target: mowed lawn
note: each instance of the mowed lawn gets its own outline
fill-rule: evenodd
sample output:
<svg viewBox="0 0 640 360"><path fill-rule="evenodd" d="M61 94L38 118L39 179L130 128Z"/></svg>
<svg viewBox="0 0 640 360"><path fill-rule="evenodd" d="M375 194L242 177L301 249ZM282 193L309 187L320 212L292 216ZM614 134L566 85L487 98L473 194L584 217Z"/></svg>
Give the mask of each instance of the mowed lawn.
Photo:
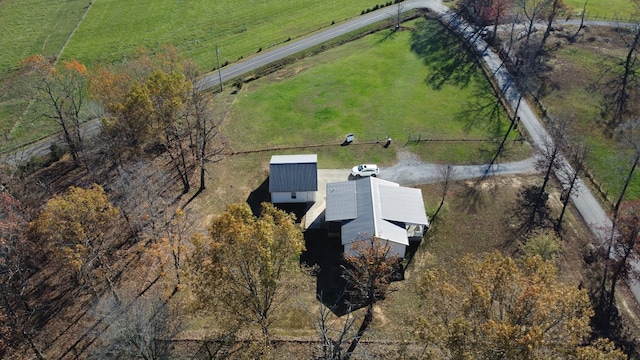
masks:
<svg viewBox="0 0 640 360"><path fill-rule="evenodd" d="M264 78L245 85L223 125L223 134L229 138L233 151L242 151L306 145L340 144L346 133L355 133L355 144L343 148L354 148L356 144L368 143L359 148L375 159L385 160L389 155L380 155L382 147L371 144L377 141L384 142L387 136L393 139L393 146L385 152L393 153L393 147L403 147L409 138L430 138L436 140L489 139L489 134L477 128L465 133L463 121L457 120L460 112L478 91L486 93L490 91L488 84L478 68L469 85L464 88L448 85L437 91L424 82L431 70L410 49L410 31L405 31L393 34L383 31L304 60ZM490 146L488 142L430 142L408 147L425 159L461 163L479 162L480 148ZM344 150L337 146L330 150L339 158L338 162L351 163L363 155L354 150ZM506 132L506 120L503 125Z"/></svg>

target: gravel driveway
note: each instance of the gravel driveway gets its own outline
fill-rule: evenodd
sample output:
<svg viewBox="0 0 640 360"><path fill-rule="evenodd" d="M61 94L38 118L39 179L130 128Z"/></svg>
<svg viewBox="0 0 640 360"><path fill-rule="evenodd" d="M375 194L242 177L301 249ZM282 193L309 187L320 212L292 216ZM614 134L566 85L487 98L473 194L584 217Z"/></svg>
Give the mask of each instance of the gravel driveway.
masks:
<svg viewBox="0 0 640 360"><path fill-rule="evenodd" d="M398 183L405 186L433 183L440 181L437 169L439 165L421 162L412 153L402 152L398 154L399 160L395 165L381 168L378 178ZM316 201L305 215L305 229L319 229L324 221L324 212L326 200L326 184L350 180L350 169L318 169L318 191L316 195ZM534 165L534 157L521 161L494 165L490 170L487 165L468 165L452 166L455 180L478 178L487 173L488 176L515 174L531 174L536 172Z"/></svg>

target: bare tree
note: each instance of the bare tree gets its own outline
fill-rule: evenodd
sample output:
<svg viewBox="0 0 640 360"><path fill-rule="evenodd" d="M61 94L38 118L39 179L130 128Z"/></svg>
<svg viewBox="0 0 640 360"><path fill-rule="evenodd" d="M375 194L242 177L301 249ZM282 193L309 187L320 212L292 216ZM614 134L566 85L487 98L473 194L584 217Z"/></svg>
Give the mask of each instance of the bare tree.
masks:
<svg viewBox="0 0 640 360"><path fill-rule="evenodd" d="M191 97L191 110L195 125L195 135L194 144L195 154L198 164L200 176L198 194L206 189L206 175L207 171L206 166L207 164L221 160L221 155L224 149L223 146L217 146L212 148L212 144L220 132L219 127L219 122L214 117L212 110L212 100L211 95L198 87L194 81Z"/></svg>
<svg viewBox="0 0 640 360"><path fill-rule="evenodd" d="M168 359L172 358L170 343L182 329L181 317L176 313L175 305L169 300L164 300L161 295L153 293L140 297L134 297L122 303L108 299L104 300L95 311L100 317L104 317L108 326L98 339L98 343L102 345L94 348L91 358L98 359L134 359L155 360Z"/></svg>
<svg viewBox="0 0 640 360"><path fill-rule="evenodd" d="M589 146L579 141L576 145L565 147L568 160L572 167L561 167L557 175L560 179L563 186L562 195L561 193L562 209L555 225L555 230L558 235L560 235L563 219L570 200L572 195L576 195L580 189L577 182L580 175L586 170L587 162L589 158L590 150Z"/></svg>
<svg viewBox="0 0 640 360"><path fill-rule="evenodd" d="M556 18L560 16L566 12L566 7L562 0L550 0L547 6L546 15L546 27L541 41L540 46L541 51L544 51L545 46L553 28L553 24Z"/></svg>
<svg viewBox="0 0 640 360"><path fill-rule="evenodd" d="M611 255L608 260L610 271L610 286L607 295L608 301L605 308L610 315L615 305L615 294L616 286L621 279L638 278L640 274L633 272L632 262L639 258L640 250L640 201L636 201L624 203L620 208L620 212L615 219L615 227L614 244L611 248Z"/></svg>
<svg viewBox="0 0 640 360"><path fill-rule="evenodd" d="M455 169L453 169L451 165L445 165L441 164L436 166L436 172L440 181L438 182L441 192L441 199L437 209L432 216L432 221L436 220L439 213L444 204L446 197L447 196L452 182L455 177L456 173Z"/></svg>
<svg viewBox="0 0 640 360"><path fill-rule="evenodd" d="M580 15L580 23L575 33L568 38L570 42L575 42L581 30L584 29L584 23L587 5L588 1L585 1L582 11Z"/></svg>
<svg viewBox="0 0 640 360"><path fill-rule="evenodd" d="M636 69L636 62L638 54L638 49L640 45L640 25L635 25L631 31L622 28L620 32L624 35L623 39L627 44L628 51L623 61L619 61L612 69L606 70L613 73L613 78L605 85L610 91L605 95L604 114L611 114L611 118L609 122L609 127L614 128L622 124L629 113L629 105L634 96L636 96L640 78Z"/></svg>
<svg viewBox="0 0 640 360"><path fill-rule="evenodd" d="M75 60L64 62L62 68L58 70L52 62L40 55L36 55L25 59L22 63L30 75L33 85L37 92L38 98L44 103L48 110L42 115L58 125L62 131L64 140L68 147L75 164L80 165L80 156L83 146L80 126L82 122L81 113L87 95L86 86L86 78L87 70L84 65Z"/></svg>
<svg viewBox="0 0 640 360"><path fill-rule="evenodd" d="M321 341L319 359L327 360L332 359L343 359L345 355L344 348L348 342L353 341L355 334L354 326L357 319L352 313L350 308L347 309L346 316L342 319L333 314L332 309L324 304L321 298L319 298L320 305L317 312L312 314L312 311L307 310L316 333L320 337Z"/></svg>
<svg viewBox="0 0 640 360"><path fill-rule="evenodd" d="M552 177L561 169L563 164L562 160L561 151L567 142L567 124L565 119L561 118L549 126L552 137L545 139L544 144L539 150L536 163L536 168L544 174L543 181L541 185L528 186L521 191L518 206L518 214L522 221L518 229L524 233L527 233L539 227L543 227L548 225L550 209L547 203L549 195L546 189L548 184Z"/></svg>
<svg viewBox="0 0 640 360"><path fill-rule="evenodd" d="M26 341L37 359L41 360L45 358L41 348L36 343L34 338L37 332L35 318L41 313L42 307L29 298L28 290L31 277L38 269L37 264L44 259L42 247L27 236L26 231L28 224L29 218L19 201L3 190L0 190L0 358L11 358L13 352L21 347L22 343Z"/></svg>

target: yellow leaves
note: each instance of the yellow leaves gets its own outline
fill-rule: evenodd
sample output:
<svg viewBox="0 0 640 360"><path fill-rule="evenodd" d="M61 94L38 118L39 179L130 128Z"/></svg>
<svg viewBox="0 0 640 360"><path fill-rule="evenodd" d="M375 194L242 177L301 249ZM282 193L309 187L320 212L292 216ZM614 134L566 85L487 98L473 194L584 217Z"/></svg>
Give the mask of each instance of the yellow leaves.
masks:
<svg viewBox="0 0 640 360"><path fill-rule="evenodd" d="M246 203L228 205L226 210L214 220L209 229L209 237L196 236L191 239L195 249L188 261L191 277L191 284L201 303L219 306L237 319L251 319L255 322L265 326L270 323L268 319L273 308L280 304L288 289L284 285L291 281L299 266L298 259L305 246L300 228L295 224L293 217L276 208L271 204L263 204L261 216L256 218ZM274 304L277 298L279 303Z"/></svg>
<svg viewBox="0 0 640 360"><path fill-rule="evenodd" d="M417 292L424 301L422 318L427 319L427 331L440 329L433 339L442 349L457 353L468 353L477 358L490 358L500 353L506 358L544 358L543 354L559 355L582 344L589 332L589 320L593 313L586 292L558 282L555 267L538 256L526 259L520 267L510 258L495 252L478 257L465 256L452 267L455 271L447 273L442 270L430 270L422 276Z"/></svg>
<svg viewBox="0 0 640 360"><path fill-rule="evenodd" d="M42 238L51 251L60 255L63 261L67 263L74 271L79 272L84 266L88 254L99 251L103 245L106 233L114 230L115 223L119 217L119 212L108 200L103 188L95 184L91 189L84 189L70 186L68 193L62 196L56 196L49 200L45 208L30 226L36 234Z"/></svg>

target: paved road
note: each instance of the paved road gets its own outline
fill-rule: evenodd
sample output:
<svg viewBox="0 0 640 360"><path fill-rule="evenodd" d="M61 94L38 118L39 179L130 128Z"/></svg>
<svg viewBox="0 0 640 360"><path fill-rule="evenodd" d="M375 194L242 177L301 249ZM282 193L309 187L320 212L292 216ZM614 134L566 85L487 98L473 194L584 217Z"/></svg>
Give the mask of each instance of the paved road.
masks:
<svg viewBox="0 0 640 360"><path fill-rule="evenodd" d="M219 74L223 83L227 81L252 72L252 71L276 61L323 43L358 29L386 19L393 19L397 14L398 9L396 4L362 15L357 18L347 22L333 26L327 30L321 31L299 40L293 41L284 46L272 50L266 51L241 62L222 68L220 74L213 72L204 77L200 86L204 89L219 86ZM421 8L437 9L439 11L444 11L449 8L443 6L440 0L409 0L400 3L401 10L406 11Z"/></svg>

